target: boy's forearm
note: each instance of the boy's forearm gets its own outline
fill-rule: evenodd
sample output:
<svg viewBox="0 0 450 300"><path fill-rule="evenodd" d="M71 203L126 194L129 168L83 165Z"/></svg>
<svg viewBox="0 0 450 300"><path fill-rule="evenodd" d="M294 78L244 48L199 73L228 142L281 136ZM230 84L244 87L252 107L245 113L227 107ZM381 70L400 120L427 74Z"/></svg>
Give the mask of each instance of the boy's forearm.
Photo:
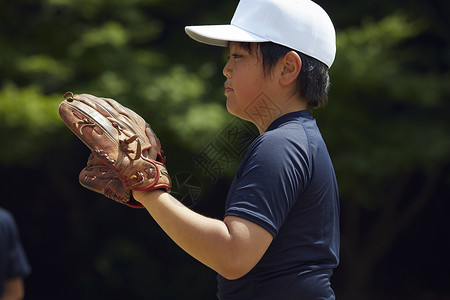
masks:
<svg viewBox="0 0 450 300"><path fill-rule="evenodd" d="M24 296L24 288L23 279L19 277L18 278L10 279L5 281L3 295L0 295L0 300L22 300Z"/></svg>
<svg viewBox="0 0 450 300"><path fill-rule="evenodd" d="M148 192L133 192L134 197L141 202L159 225L173 241L185 251L198 260L222 275L227 276L228 271L233 265L233 250L237 249L233 245L232 237L226 223L220 220L209 218L196 213L185 206L169 194L159 190Z"/></svg>

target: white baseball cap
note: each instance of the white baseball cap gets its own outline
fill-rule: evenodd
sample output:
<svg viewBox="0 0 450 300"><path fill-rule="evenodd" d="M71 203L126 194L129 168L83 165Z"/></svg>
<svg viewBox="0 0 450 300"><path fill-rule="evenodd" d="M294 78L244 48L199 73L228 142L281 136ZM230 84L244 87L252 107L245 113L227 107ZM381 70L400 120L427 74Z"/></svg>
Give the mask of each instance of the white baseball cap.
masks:
<svg viewBox="0 0 450 300"><path fill-rule="evenodd" d="M336 36L333 24L327 13L317 4L309 0L241 0L236 9L230 25L212 25L186 26L185 31L192 39L206 44L225 47L228 42L271 42L279 44L313 57L331 67L336 53Z"/></svg>

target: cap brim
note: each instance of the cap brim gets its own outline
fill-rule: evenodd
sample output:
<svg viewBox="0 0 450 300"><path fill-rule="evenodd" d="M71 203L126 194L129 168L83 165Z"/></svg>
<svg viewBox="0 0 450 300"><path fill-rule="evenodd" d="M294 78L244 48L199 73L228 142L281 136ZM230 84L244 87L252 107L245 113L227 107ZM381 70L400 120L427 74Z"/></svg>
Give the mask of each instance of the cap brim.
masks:
<svg viewBox="0 0 450 300"><path fill-rule="evenodd" d="M203 25L199 26L186 26L185 29L186 33L193 39L199 42L211 45L217 46L226 47L228 42L267 42L268 40L262 37L244 30L236 26L232 25Z"/></svg>

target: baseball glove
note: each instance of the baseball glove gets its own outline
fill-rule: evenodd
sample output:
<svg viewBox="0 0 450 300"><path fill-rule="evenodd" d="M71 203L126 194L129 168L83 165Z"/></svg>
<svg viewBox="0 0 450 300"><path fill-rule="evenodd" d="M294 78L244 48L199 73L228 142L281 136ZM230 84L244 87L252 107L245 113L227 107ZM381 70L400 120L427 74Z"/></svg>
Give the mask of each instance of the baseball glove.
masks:
<svg viewBox="0 0 450 300"><path fill-rule="evenodd" d="M67 92L64 96L65 100L59 105L59 113L61 118L77 137L85 143L92 151L86 167L81 171L79 178L80 182L84 187L104 195L109 198L132 207L142 207L142 205L131 198L131 190L145 191L157 189L164 189L170 192L171 184L170 179L164 163L160 142L146 121L135 112L123 106L113 99L97 97L89 94L81 94L77 95Z"/></svg>

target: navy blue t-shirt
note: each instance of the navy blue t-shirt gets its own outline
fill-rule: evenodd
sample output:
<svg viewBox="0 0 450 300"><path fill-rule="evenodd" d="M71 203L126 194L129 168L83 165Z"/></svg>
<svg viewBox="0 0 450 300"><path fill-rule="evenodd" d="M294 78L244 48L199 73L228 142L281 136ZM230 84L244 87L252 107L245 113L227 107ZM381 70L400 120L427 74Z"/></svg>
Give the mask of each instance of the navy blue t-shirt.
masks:
<svg viewBox="0 0 450 300"><path fill-rule="evenodd" d="M330 282L330 277L339 260L339 208L338 189L335 174L329 154L315 120L306 110L287 114L274 121L265 132L254 140L238 168L226 201L225 216L237 216L251 221L263 227L273 235L273 241L259 262L248 274L236 280L227 280L218 274L218 299L225 300L299 299L303 300L322 299L335 299Z"/></svg>
<svg viewBox="0 0 450 300"><path fill-rule="evenodd" d="M3 291L5 280L12 279L19 277L26 277L31 271L28 261L19 238L19 233L14 219L10 212L0 207L0 298L3 293Z"/></svg>

